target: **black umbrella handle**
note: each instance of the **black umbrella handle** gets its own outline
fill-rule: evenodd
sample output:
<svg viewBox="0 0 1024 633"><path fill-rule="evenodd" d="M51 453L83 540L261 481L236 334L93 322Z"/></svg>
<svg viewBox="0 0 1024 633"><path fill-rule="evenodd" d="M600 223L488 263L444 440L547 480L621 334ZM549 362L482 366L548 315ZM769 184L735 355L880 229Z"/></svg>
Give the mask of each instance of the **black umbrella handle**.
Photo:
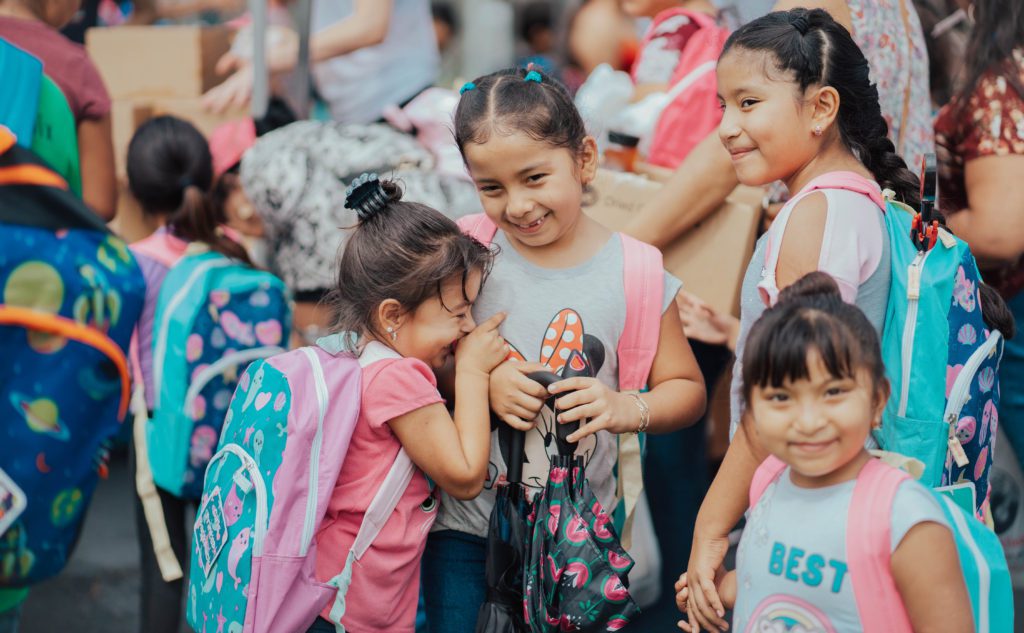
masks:
<svg viewBox="0 0 1024 633"><path fill-rule="evenodd" d="M552 409L556 418L555 423L556 435L556 439L559 455L568 456L573 455L578 444L568 442L567 437L580 428L580 422L578 421L562 424L557 422L557 416L559 412L555 405L556 396L552 395L545 401ZM537 382L546 388L558 381L563 380L563 377L548 371L540 371L527 374L527 377Z"/></svg>
<svg viewBox="0 0 1024 633"><path fill-rule="evenodd" d="M506 479L509 483L516 484L521 483L524 460L524 456L525 432L513 429L511 433L509 448L509 461L507 471Z"/></svg>

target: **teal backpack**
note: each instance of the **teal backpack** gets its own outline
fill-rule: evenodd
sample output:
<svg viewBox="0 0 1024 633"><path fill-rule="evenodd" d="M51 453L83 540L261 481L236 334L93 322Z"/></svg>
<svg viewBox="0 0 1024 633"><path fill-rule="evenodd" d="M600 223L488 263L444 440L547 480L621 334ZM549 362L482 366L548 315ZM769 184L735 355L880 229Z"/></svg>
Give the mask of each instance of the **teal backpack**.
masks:
<svg viewBox="0 0 1024 633"><path fill-rule="evenodd" d="M199 499L202 493L204 473L220 439L221 428L239 378L251 362L281 353L286 348L291 326L290 300L283 281L269 272L258 270L214 251L187 254L171 267L161 287L154 316L153 357L154 396L152 413L147 424L146 441L154 482L161 488L183 498Z"/></svg>
<svg viewBox="0 0 1024 633"><path fill-rule="evenodd" d="M982 280L968 244L899 202L883 200L874 184L855 174L843 172L816 179L813 188L845 189L868 196L883 209L890 243L892 276L881 346L892 394L885 409L881 428L874 435L881 449L919 460L925 467L920 482L929 487L953 487L952 494L964 508L983 518L988 510L990 489L989 476L998 421L999 388L998 373L1004 342L1001 332L989 329L983 320L979 286ZM923 212L929 215L935 198L923 196ZM924 173L934 193L934 170Z"/></svg>

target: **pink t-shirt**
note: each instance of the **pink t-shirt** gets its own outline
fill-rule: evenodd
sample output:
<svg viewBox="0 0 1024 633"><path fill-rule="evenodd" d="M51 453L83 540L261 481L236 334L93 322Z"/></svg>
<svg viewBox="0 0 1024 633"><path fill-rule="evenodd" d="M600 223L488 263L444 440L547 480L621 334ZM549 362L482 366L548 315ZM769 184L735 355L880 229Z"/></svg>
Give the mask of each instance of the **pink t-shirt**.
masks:
<svg viewBox="0 0 1024 633"><path fill-rule="evenodd" d="M363 369L360 414L343 467L328 506L327 514L317 537L317 579L326 582L341 572L366 511L389 471L402 445L388 425L389 421L430 404L442 402L433 373L424 362L411 358L391 358L372 363ZM425 476L417 470L393 513L363 557L355 563L346 599L346 609L342 621L347 630L413 633L419 588L419 569L427 535L436 515L436 505ZM328 620L331 604L320 614Z"/></svg>

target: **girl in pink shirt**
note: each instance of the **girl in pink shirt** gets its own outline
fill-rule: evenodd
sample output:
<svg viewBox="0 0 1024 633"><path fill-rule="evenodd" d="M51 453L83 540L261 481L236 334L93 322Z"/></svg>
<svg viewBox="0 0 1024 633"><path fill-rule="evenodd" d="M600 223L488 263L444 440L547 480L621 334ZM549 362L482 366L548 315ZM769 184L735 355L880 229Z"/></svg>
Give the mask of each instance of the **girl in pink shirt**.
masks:
<svg viewBox="0 0 1024 633"><path fill-rule="evenodd" d="M340 574L369 505L402 447L419 469L373 544L355 564L340 623L349 632L383 631L413 633L417 600L420 558L438 506L426 477L454 498L469 499L479 494L486 476L490 443L488 388L490 371L507 356L508 348L497 332L505 314L497 315L477 327L470 312L493 258L485 246L462 234L454 222L425 205L401 201L401 191L393 181L378 182L375 175L361 177L345 203L356 210L361 223L346 243L334 296L338 330L356 334L360 355L374 359L363 366L360 416L317 539L317 578L325 582ZM434 372L455 358L455 413L450 415L437 389ZM336 631L329 604L308 631Z"/></svg>

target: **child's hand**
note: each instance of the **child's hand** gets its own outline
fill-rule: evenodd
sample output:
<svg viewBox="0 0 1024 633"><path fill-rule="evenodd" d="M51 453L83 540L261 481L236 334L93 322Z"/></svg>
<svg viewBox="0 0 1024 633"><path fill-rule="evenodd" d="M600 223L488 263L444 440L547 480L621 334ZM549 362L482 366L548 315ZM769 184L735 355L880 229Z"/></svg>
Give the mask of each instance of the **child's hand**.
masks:
<svg viewBox="0 0 1024 633"><path fill-rule="evenodd" d="M641 411L631 396L614 391L595 378L583 377L575 377L559 381L548 387L551 394L569 393L555 400L559 413L557 421L562 424L590 418L588 422L568 437L567 442L574 443L601 430L607 430L613 433L631 432L637 430L641 422Z"/></svg>
<svg viewBox="0 0 1024 633"><path fill-rule="evenodd" d="M687 613L689 622L682 620L676 624L684 631L691 632L701 631L701 624L689 612L690 589L688 582L687 573L683 572L675 584L677 608L683 613ZM737 588L735 571L724 573L724 569L720 569L716 583L723 607L729 610L735 606Z"/></svg>
<svg viewBox="0 0 1024 633"><path fill-rule="evenodd" d="M544 401L549 395L544 387L526 376L531 372L550 370L547 366L539 363L532 363L510 360L503 363L491 372L489 396L492 411L504 422L516 430L525 431L531 430L536 424L534 421L544 405Z"/></svg>
<svg viewBox="0 0 1024 633"><path fill-rule="evenodd" d="M475 371L487 376L508 355L508 346L497 330L507 315L503 312L496 314L479 325L458 343L455 354L456 371Z"/></svg>

